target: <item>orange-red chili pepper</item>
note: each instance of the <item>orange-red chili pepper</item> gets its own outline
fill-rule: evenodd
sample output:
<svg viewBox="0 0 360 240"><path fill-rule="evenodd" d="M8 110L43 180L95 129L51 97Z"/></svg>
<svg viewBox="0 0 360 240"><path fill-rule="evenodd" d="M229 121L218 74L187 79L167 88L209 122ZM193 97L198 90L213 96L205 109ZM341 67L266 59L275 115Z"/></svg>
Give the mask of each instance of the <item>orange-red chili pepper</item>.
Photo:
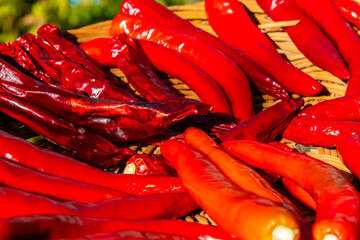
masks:
<svg viewBox="0 0 360 240"><path fill-rule="evenodd" d="M301 187L298 184L291 180L283 177L281 179L284 186L287 191L298 200L310 208L314 210L316 210L316 203L309 193L308 193Z"/></svg>
<svg viewBox="0 0 360 240"><path fill-rule="evenodd" d="M352 174L356 176L358 178L360 178L360 160L359 156L360 150L360 133L356 133L358 134L350 134L346 136L343 137L339 142L336 147L341 158L343 163L348 167Z"/></svg>

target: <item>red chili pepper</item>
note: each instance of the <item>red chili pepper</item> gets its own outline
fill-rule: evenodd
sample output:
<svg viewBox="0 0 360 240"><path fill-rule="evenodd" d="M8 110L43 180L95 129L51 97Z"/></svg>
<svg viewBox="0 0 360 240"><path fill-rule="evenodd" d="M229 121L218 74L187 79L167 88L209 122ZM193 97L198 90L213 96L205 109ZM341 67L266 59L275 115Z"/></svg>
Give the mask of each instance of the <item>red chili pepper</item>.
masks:
<svg viewBox="0 0 360 240"><path fill-rule="evenodd" d="M46 235L49 239L62 238L74 238L89 234L125 230L150 231L172 234L181 234L188 237L192 237L198 239L221 239L225 240L230 239L234 239L224 231L214 226L176 220L141 220L135 221L116 219L104 219L63 215L29 215L31 216L16 217L3 220L0 220L0 235L1 239L12 239L21 237L23 238Z"/></svg>
<svg viewBox="0 0 360 240"><path fill-rule="evenodd" d="M248 192L236 185L227 177L210 161L206 155L184 143L174 140L170 140L161 145L161 152L164 157L173 163L184 185L203 210L215 221L218 226L236 237L243 239L270 239L279 237L278 232L284 231L287 239L299 239L300 235L299 223L293 212L276 204L268 199L261 198L253 194Z"/></svg>
<svg viewBox="0 0 360 240"><path fill-rule="evenodd" d="M110 74L109 74L92 62L92 60L88 57L86 53L80 49L77 45L71 42L64 37L60 29L56 26L52 24L43 24L37 31L38 36L44 39L73 62L75 62L85 68L93 74L94 74L100 78L104 78L107 79L111 78Z"/></svg>
<svg viewBox="0 0 360 240"><path fill-rule="evenodd" d="M321 146L326 148L333 147L341 141L344 136L360 132L360 122L341 121L323 120L314 119L306 117L295 117L288 126L283 133L283 137L292 141L305 145L312 145Z"/></svg>
<svg viewBox="0 0 360 240"><path fill-rule="evenodd" d="M105 99L112 99L122 101L133 102L139 100L136 96L126 90L114 85L108 80L104 78L101 78L93 74L77 63L71 61L67 58L64 55L43 39L41 37L37 37L31 34L26 34L16 40L16 43L25 49L37 62L51 78L65 88L82 93L94 98Z"/></svg>
<svg viewBox="0 0 360 240"><path fill-rule="evenodd" d="M360 93L360 70L358 66L360 65L360 41L359 37L348 22L343 17L332 1L325 0L315 1L307 1L296 1L306 14L308 14L334 44L338 49L347 64L350 71L351 77L348 82L346 93L347 96L355 93ZM322 11L317 11L318 7L321 7Z"/></svg>
<svg viewBox="0 0 360 240"><path fill-rule="evenodd" d="M322 90L321 84L295 67L287 63L285 59L278 53L276 48L272 42L267 38L253 22L244 8L237 0L206 0L205 3L206 13L211 26L220 38L240 51L252 59L274 77L276 81L282 85L289 92L307 96L319 94ZM292 76L292 80L289 82L289 76Z"/></svg>
<svg viewBox="0 0 360 240"><path fill-rule="evenodd" d="M69 157L46 149L41 148L31 143L2 131L0 131L0 156L9 160L13 161L49 174L69 179L100 186L137 196L154 194L158 193L175 192L186 192L179 178L172 177L152 176L141 176L122 174L115 174L101 170Z"/></svg>
<svg viewBox="0 0 360 240"><path fill-rule="evenodd" d="M304 154L284 151L272 146L262 143L246 140L225 141L220 145L228 152L245 163L251 166L267 170L288 178L298 184L314 198L317 206L316 216L312 231L313 240L334 239L359 239L360 221L360 196L358 192L354 187L342 174L339 170L328 164Z"/></svg>
<svg viewBox="0 0 360 240"><path fill-rule="evenodd" d="M354 25L358 28L360 28L360 4L357 2L353 0L332 0L335 5L345 19L349 22Z"/></svg>
<svg viewBox="0 0 360 240"><path fill-rule="evenodd" d="M109 38L95 38L95 39L82 43L79 46L80 49L87 54L88 57L98 65L102 67L107 68L116 67L116 62L112 59L111 52L111 48L108 43Z"/></svg>
<svg viewBox="0 0 360 240"><path fill-rule="evenodd" d="M357 132L357 134L350 134L346 136L343 137L336 147L343 163L348 167L352 174L354 174L358 179L360 176L359 160L360 144L360 136Z"/></svg>
<svg viewBox="0 0 360 240"><path fill-rule="evenodd" d="M255 115L247 120L240 123L236 126L218 137L223 141L234 140L253 140L261 142L270 142L286 128L294 116L299 112L301 107L304 103L303 99L291 99L287 100L284 100L261 112Z"/></svg>
<svg viewBox="0 0 360 240"><path fill-rule="evenodd" d="M126 162L126 165L123 173L139 175L149 175L156 176L154 175L163 176L177 176L176 170L171 165L168 161L159 154L158 155L138 154L137 154L133 156Z"/></svg>
<svg viewBox="0 0 360 240"><path fill-rule="evenodd" d="M310 208L314 210L316 210L316 203L309 193L307 193L304 189L294 182L293 181L286 178L281 178L283 184L286 190L293 196L298 200Z"/></svg>
<svg viewBox="0 0 360 240"><path fill-rule="evenodd" d="M161 81L156 74L152 69L149 63L144 55L141 51L140 47L129 37L124 34L115 34L110 37L108 45L110 45L112 58L115 60L117 66L125 75L130 84L148 101L155 101L174 98L178 98L178 95L167 86L163 83Z"/></svg>
<svg viewBox="0 0 360 240"><path fill-rule="evenodd" d="M21 190L39 194L57 198L58 199L70 201L76 201L84 203L91 203L113 198L118 197L128 197L130 195L95 185L80 182L44 173L39 171L0 157L0 170L1 168L0 180L1 184Z"/></svg>
<svg viewBox="0 0 360 240"><path fill-rule="evenodd" d="M300 21L297 25L284 28L284 29L289 35L291 39L298 49L314 64L333 74L341 79L345 80L349 79L350 75L342 58L333 44L324 34L322 31L300 7L295 0L286 0L282 1L276 0L257 0L257 2L267 15L271 17L275 21L300 20ZM312 8L319 10L313 6Z"/></svg>
<svg viewBox="0 0 360 240"><path fill-rule="evenodd" d="M158 25L143 18L128 16L117 15L113 20L109 31L110 35L121 33L127 33L131 38L146 40L157 43L171 49L176 51L184 56L198 66L207 73L221 86L228 97L233 113L233 118L237 121L242 121L247 119L253 115L253 111L252 98L249 83L246 77L236 63L220 51L189 36L175 30Z"/></svg>
<svg viewBox="0 0 360 240"><path fill-rule="evenodd" d="M192 114L202 114L206 115L213 107L195 100L182 98L151 102L138 102L134 103L105 100L91 98L79 95L54 87L42 83L22 73L6 62L0 59L0 86L7 91L17 97L22 98L32 103L50 111L68 121L97 133L105 138L115 142L121 142L134 140L144 138L158 134L171 125Z"/></svg>
<svg viewBox="0 0 360 240"><path fill-rule="evenodd" d="M174 29L186 34L220 50L236 62L253 82L260 91L280 99L287 99L289 96L284 88L268 73L256 63L241 52L222 41L218 38L195 26L188 21L175 14L167 8L152 0L124 0L120 7L120 12L124 15L133 16L150 19L153 22L162 26Z"/></svg>
<svg viewBox="0 0 360 240"><path fill-rule="evenodd" d="M113 218L129 220L164 219L174 219L182 217L196 209L197 205L189 195L185 193L166 193L137 197L129 197L123 198L119 197L105 200L94 203L86 204L78 202L64 202L44 197L43 196L6 187L0 187L0 219L37 214L61 214L79 216L101 218Z"/></svg>
<svg viewBox="0 0 360 240"><path fill-rule="evenodd" d="M347 96L339 97L328 100L323 101L311 106L304 109L297 115L300 117L305 117L312 118L320 120L347 121L353 121L357 122L360 121L360 113L358 110L360 106L360 94L354 94Z"/></svg>
<svg viewBox="0 0 360 240"><path fill-rule="evenodd" d="M104 138L82 127L77 126L60 118L52 113L28 102L20 98L15 97L7 93L0 89L0 112L1 112L21 122L35 132L45 137L55 143L71 151L71 153L77 158L95 164L104 168L114 164L115 159L116 161L122 160L131 156L131 151L127 153L116 146Z"/></svg>

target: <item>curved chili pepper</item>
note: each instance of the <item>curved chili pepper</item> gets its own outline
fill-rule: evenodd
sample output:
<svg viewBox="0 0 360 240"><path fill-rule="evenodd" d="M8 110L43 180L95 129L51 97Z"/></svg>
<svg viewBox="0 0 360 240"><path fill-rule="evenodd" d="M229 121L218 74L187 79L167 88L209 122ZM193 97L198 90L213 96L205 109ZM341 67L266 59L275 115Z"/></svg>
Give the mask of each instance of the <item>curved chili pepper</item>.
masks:
<svg viewBox="0 0 360 240"><path fill-rule="evenodd" d="M357 134L350 134L342 138L342 141L339 141L338 145L336 147L339 154L344 164L348 167L352 174L354 174L358 179L360 176L359 160L360 144L360 136L357 132Z"/></svg>
<svg viewBox="0 0 360 240"><path fill-rule="evenodd" d="M284 29L289 35L291 39L296 46L311 62L336 76L341 79L346 80L350 78L350 74L342 58L333 44L324 34L321 30L312 20L300 7L295 0L257 0L257 2L267 15L271 17L275 21L300 20L300 21L297 25L284 28Z"/></svg>
<svg viewBox="0 0 360 240"><path fill-rule="evenodd" d="M333 147L341 141L344 136L360 132L360 122L340 121L325 120L321 120L304 117L295 117L288 126L283 133L283 137L292 141L305 145L313 145L320 146L328 148Z"/></svg>
<svg viewBox="0 0 360 240"><path fill-rule="evenodd" d="M1 184L21 190L39 194L57 198L58 199L70 201L76 201L84 203L91 203L113 198L118 197L128 197L130 195L95 185L80 182L44 173L6 159L0 157L0 180Z"/></svg>
<svg viewBox="0 0 360 240"><path fill-rule="evenodd" d="M72 151L75 157L84 161L91 162L104 168L114 164L112 158L115 157L119 160L122 160L130 156L122 155L122 151L112 143L100 136L82 127L77 126L58 117L50 112L30 103L25 100L13 96L0 89L0 112L4 113L13 118L16 119L24 124L36 133L41 135L61 146Z"/></svg>
<svg viewBox="0 0 360 240"><path fill-rule="evenodd" d="M124 230L151 231L172 234L181 234L188 237L192 237L198 239L224 239L222 240L235 239L224 231L214 226L176 220L140 220L136 221L116 219L104 219L63 215L31 215L29 216L16 217L3 220L0 220L0 235L1 239L13 239L21 237L24 238L38 236L45 236L49 239L62 238L74 238L89 234Z"/></svg>
<svg viewBox="0 0 360 240"><path fill-rule="evenodd" d="M154 194L158 193L175 192L184 192L186 191L179 179L174 177L150 176L141 176L122 174L115 174L101 170L69 157L37 146L23 139L11 135L0 130L0 156L9 160L13 161L49 174L69 179L104 187L137 196Z"/></svg>
<svg viewBox="0 0 360 240"><path fill-rule="evenodd" d="M308 14L329 38L338 49L347 64L350 71L351 77L348 82L348 83L345 95L350 95L356 93L360 93L360 71L359 67L360 63L360 41L359 37L348 22L343 17L332 1L324 0L313 2L315 1L307 1L296 1L306 14ZM321 6L322 11L315 11Z"/></svg>
<svg viewBox="0 0 360 240"><path fill-rule="evenodd" d="M261 198L253 194L248 192L236 185L217 168L209 159L206 155L184 143L174 140L168 140L161 147L161 152L164 157L173 163L184 185L189 191L190 195L196 200L201 208L215 221L218 226L236 237L243 239L268 239L277 238L277 231L284 231L287 239L299 239L300 235L299 223L293 212L276 204L268 199Z"/></svg>
<svg viewBox="0 0 360 240"><path fill-rule="evenodd" d="M89 58L100 66L106 68L116 67L116 62L112 58L111 53L111 49L108 43L109 38L96 38L89 41L80 44L79 47L82 51L86 53Z"/></svg>
<svg viewBox="0 0 360 240"><path fill-rule="evenodd" d="M356 121L356 122L360 121L360 113L358 110L360 106L360 93L358 94L354 94L347 96L339 97L328 100L323 101L311 106L304 109L298 114L299 117L303 117L314 118L320 120L348 121Z"/></svg>
<svg viewBox="0 0 360 240"><path fill-rule="evenodd" d="M246 56L241 52L222 41L218 38L195 26L188 21L178 16L165 7L153 0L124 0L120 7L121 14L126 15L140 17L149 19L159 25L174 29L186 34L220 50L236 62L253 82L260 91L276 98L283 99L289 98L289 96L285 89L268 73L261 67L251 59Z"/></svg>
<svg viewBox="0 0 360 240"><path fill-rule="evenodd" d="M276 48L272 42L267 38L253 22L244 8L237 0L205 0L206 15L211 26L220 38L252 59L274 77L276 81L282 85L287 91L301 95L318 95L322 90L321 84L311 77L295 67L287 63L285 59L278 53ZM291 75L291 81L288 79Z"/></svg>
<svg viewBox="0 0 360 240"><path fill-rule="evenodd" d="M101 218L113 218L129 220L164 219L174 219L182 217L196 209L197 205L189 195L185 193L166 193L137 197L129 197L123 198L119 197L105 200L94 203L86 204L78 202L63 202L27 192L5 187L0 187L0 219L37 214L61 214L79 216Z"/></svg>
<svg viewBox="0 0 360 240"><path fill-rule="evenodd" d="M292 180L299 185L313 197L317 206L316 216L312 231L313 240L336 239L359 239L360 221L360 196L358 192L354 187L342 174L338 169L328 164L304 154L293 152L284 151L272 146L262 143L246 140L236 140L224 142L220 145L232 155L250 166L261 168L275 173Z"/></svg>
<svg viewBox="0 0 360 240"><path fill-rule="evenodd" d="M349 22L354 25L358 28L360 28L360 4L357 2L353 0L332 0L335 5L345 19Z"/></svg>
<svg viewBox="0 0 360 240"><path fill-rule="evenodd" d="M274 105L255 115L247 120L240 123L238 125L218 137L223 141L234 140L253 140L261 142L270 142L286 128L294 116L299 112L301 107L304 103L303 99L291 99L287 100L284 100Z"/></svg>
<svg viewBox="0 0 360 240"><path fill-rule="evenodd" d="M287 191L298 200L310 208L314 210L316 210L316 203L309 193L308 193L301 187L293 181L287 178L282 177L281 179L284 186Z"/></svg>
<svg viewBox="0 0 360 240"><path fill-rule="evenodd" d="M108 80L97 76L88 71L77 63L69 60L61 53L43 39L30 34L26 34L16 40L17 43L27 51L53 80L61 84L64 88L68 88L72 91L77 91L94 98L105 99L111 99L129 102L139 101L136 96L122 88L116 86Z"/></svg>
<svg viewBox="0 0 360 240"><path fill-rule="evenodd" d="M117 15L113 20L109 31L110 35L121 33L125 33L135 39L139 39L146 40L157 43L178 52L198 66L207 73L221 86L228 97L232 110L235 121L242 121L247 119L253 115L253 111L252 98L249 83L245 75L235 62L218 50L208 45L194 39L189 36L175 30L158 25L143 18L128 16Z"/></svg>

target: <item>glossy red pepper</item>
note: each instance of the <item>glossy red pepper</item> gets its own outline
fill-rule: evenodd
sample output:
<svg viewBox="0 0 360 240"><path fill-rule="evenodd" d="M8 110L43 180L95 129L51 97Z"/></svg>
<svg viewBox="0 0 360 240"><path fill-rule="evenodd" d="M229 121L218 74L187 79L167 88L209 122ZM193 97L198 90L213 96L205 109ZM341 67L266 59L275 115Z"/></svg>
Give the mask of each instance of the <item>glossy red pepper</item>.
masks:
<svg viewBox="0 0 360 240"><path fill-rule="evenodd" d="M296 46L311 62L336 76L341 79L345 80L349 79L350 74L343 60L338 51L333 44L324 34L314 21L310 18L296 2L295 0L257 0L257 2L267 15L271 17L275 21L300 20L300 21L297 25L284 28L284 29L289 35L291 39ZM313 9L319 9L312 6Z"/></svg>
<svg viewBox="0 0 360 240"><path fill-rule="evenodd" d="M281 179L284 186L287 191L298 200L313 210L316 210L316 203L309 193L308 193L301 187L296 183L286 178L283 178Z"/></svg>
<svg viewBox="0 0 360 240"><path fill-rule="evenodd" d="M124 15L140 17L149 19L157 24L180 31L181 32L189 35L194 38L220 50L236 62L261 92L268 94L276 98L282 99L286 99L289 97L285 89L268 73L251 59L244 55L243 53L232 47L218 38L195 26L188 21L180 17L165 7L153 0L124 0L120 7L120 13Z"/></svg>
<svg viewBox="0 0 360 240"><path fill-rule="evenodd" d="M131 38L146 40L160 44L178 52L198 66L207 73L221 86L228 97L232 109L234 121L244 121L253 115L253 111L252 98L249 83L245 75L235 62L218 50L191 37L175 30L158 25L148 20L131 16L127 16L117 15L113 20L109 31L110 35L121 33L127 33Z"/></svg>
<svg viewBox="0 0 360 240"><path fill-rule="evenodd" d="M296 1L299 5L314 21L331 40L338 49L347 64L350 71L351 77L348 82L346 91L346 95L352 95L350 94L360 93L360 70L358 66L360 65L360 41L359 37L348 22L343 17L333 2L328 0L310 1L305 0L301 1ZM323 11L316 11L320 6Z"/></svg>
<svg viewBox="0 0 360 240"><path fill-rule="evenodd" d="M40 37L37 37L31 34L26 34L16 40L16 43L25 49L37 62L52 79L57 82L63 87L72 91L76 91L94 98L105 99L112 99L122 101L133 102L138 100L137 97L128 91L115 85L105 78L101 78L90 72L76 62L72 62L50 44Z"/></svg>
<svg viewBox="0 0 360 240"><path fill-rule="evenodd" d="M1 171L0 178L0 182L4 185L21 190L52 197L63 200L72 201L76 201L84 203L91 203L113 198L118 197L128 197L130 195L95 185L80 182L44 173L39 171L0 157L0 167Z"/></svg>
<svg viewBox="0 0 360 240"><path fill-rule="evenodd" d="M332 0L335 5L345 19L349 22L354 25L358 28L360 28L360 6L359 2L352 0Z"/></svg>
<svg viewBox="0 0 360 240"><path fill-rule="evenodd" d="M192 237L198 239L205 239L209 238L214 239L221 239L225 240L230 239L234 239L224 231L218 228L213 226L176 220L141 220L135 221L116 219L104 219L63 215L29 215L31 216L16 217L3 220L0 220L0 235L1 239L13 239L21 236L22 238L47 235L45 236L49 239L62 238L74 238L89 234L125 230L150 231L172 234L181 234L188 237Z"/></svg>
<svg viewBox="0 0 360 240"><path fill-rule="evenodd" d="M111 52L111 48L108 43L109 38L95 38L95 39L82 43L79 46L80 49L88 55L88 57L98 65L105 68L116 67L116 62L112 59Z"/></svg>
<svg viewBox="0 0 360 240"><path fill-rule="evenodd" d="M304 103L303 99L291 99L287 100L284 100L270 107L255 115L247 120L240 123L238 125L218 137L223 141L234 140L253 140L261 142L270 142L286 128L292 119L300 110L300 109Z"/></svg>
<svg viewBox="0 0 360 240"><path fill-rule="evenodd" d="M126 162L126 164L125 168L123 172L123 173L139 175L166 176L177 176L176 170L173 167L168 161L159 154L157 155L151 154L153 155L143 154L137 154L133 156Z"/></svg>
<svg viewBox="0 0 360 240"><path fill-rule="evenodd" d="M261 198L253 194L248 192L235 184L216 167L209 159L206 155L184 143L174 140L170 140L161 145L161 152L164 157L173 163L181 179L191 195L198 202L200 207L213 219L218 226L236 237L243 239L272 239L277 237L278 231L284 231L287 239L299 239L300 235L299 222L293 213L287 209L278 205L267 199Z"/></svg>
<svg viewBox="0 0 360 240"><path fill-rule="evenodd" d="M292 141L305 145L312 145L326 147L333 147L341 141L344 136L360 132L360 122L340 121L326 120L322 120L314 119L306 117L295 117L288 126L283 133L283 137Z"/></svg>
<svg viewBox="0 0 360 240"><path fill-rule="evenodd" d="M182 98L151 102L138 102L134 103L105 100L91 98L75 94L40 82L22 73L6 62L0 59L0 86L7 91L17 97L22 98L32 103L50 111L68 121L97 133L105 138L115 142L121 142L134 140L144 138L158 134L168 127L188 116L194 114L206 114L210 112L211 106L195 100Z"/></svg>
<svg viewBox="0 0 360 240"><path fill-rule="evenodd" d="M359 133L355 134L350 134L342 138L342 142L341 140L336 147L343 163L348 167L352 174L354 174L359 180L360 176L359 160L360 144L360 137Z"/></svg>
<svg viewBox="0 0 360 240"><path fill-rule="evenodd" d="M317 205L315 220L312 229L312 235L314 240L334 239L359 239L360 221L360 196L358 192L355 188L338 169L328 164L304 154L293 152L284 151L272 146L262 143L246 140L236 140L224 142L220 145L232 155L247 164L254 167L261 168L276 173L293 181L299 185L313 197Z"/></svg>
<svg viewBox="0 0 360 240"><path fill-rule="evenodd" d="M15 97L7 93L0 89L0 112L1 112L21 122L36 133L45 137L55 143L71 151L70 154L79 159L85 161L90 162L96 165L104 168L115 163L115 161L124 160L132 155L131 151L126 152L116 146L104 138L88 130L73 124L63 119L48 111L30 103L23 99Z"/></svg>
<svg viewBox="0 0 360 240"><path fill-rule="evenodd" d="M115 61L117 66L125 75L130 84L148 101L155 101L174 98L178 98L178 95L161 81L154 71L152 69L149 63L139 47L132 39L124 34L115 34L110 37L109 42L111 49L111 56Z"/></svg>
<svg viewBox="0 0 360 240"><path fill-rule="evenodd" d="M245 54L252 59L274 77L276 81L282 85L289 92L307 96L319 94L322 90L322 86L317 81L290 64L279 54L275 46L260 30L251 19L243 6L237 0L206 0L205 3L206 12L209 23L216 33L221 39ZM288 76L293 76L290 82Z"/></svg>
<svg viewBox="0 0 360 240"><path fill-rule="evenodd" d="M152 176L140 176L124 174L116 174L104 171L86 164L64 155L42 148L20 138L11 135L0 130L0 156L9 160L14 161L37 170L53 175L82 182L96 185L137 196L154 194L158 193L175 192L186 192L179 178L172 177Z"/></svg>
<svg viewBox="0 0 360 240"><path fill-rule="evenodd" d="M53 199L27 192L5 187L0 187L0 219L5 219L13 217L37 214L61 214L79 216L101 218L113 218L129 220L164 219L174 219L182 217L196 209L197 205L189 195L185 193L166 193L137 197L129 197L123 198L119 197L105 200L94 203L86 204L78 202L65 202Z"/></svg>

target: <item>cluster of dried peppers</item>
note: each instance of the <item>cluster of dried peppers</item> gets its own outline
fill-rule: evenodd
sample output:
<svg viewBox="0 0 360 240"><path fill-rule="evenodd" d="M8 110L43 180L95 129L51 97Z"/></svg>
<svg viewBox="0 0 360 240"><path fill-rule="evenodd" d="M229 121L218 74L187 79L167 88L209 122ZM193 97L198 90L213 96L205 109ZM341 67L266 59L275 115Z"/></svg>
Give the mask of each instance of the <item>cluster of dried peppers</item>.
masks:
<svg viewBox="0 0 360 240"><path fill-rule="evenodd" d="M334 167L296 151L276 140L284 137L301 144L337 148L345 163L356 177L360 178L360 171L354 153L360 149L360 135L358 103L358 61L359 38L348 23L357 24L357 5L351 0L335 1L257 0L258 3L273 20L301 20L297 25L285 28L294 43L309 60L343 80L349 80L348 96L328 101L303 109L304 100L291 98L291 93L307 96L319 94L324 88L316 80L286 62L273 44L255 25L241 4L234 0L205 0L206 15L218 38L196 27L153 0L124 0L120 7L120 14L113 19L109 31L110 37L95 39L78 46L67 40L56 26L47 24L38 29L37 35L25 34L13 42L0 44L0 111L24 124L34 132L63 147L63 154L44 149L5 132L0 132L1 205L0 224L0 239L30 238L59 239L265 239L279 240L306 239L326 240L356 239L360 237L360 194L344 175ZM157 71L163 72L183 81L198 95L202 102L182 97L160 80ZM255 87L260 91L281 100L277 104L255 115L250 87ZM317 213L313 224L306 221L294 203L275 189L272 184L280 182L288 192ZM199 205L219 227L207 226L175 220L195 210ZM123 145L138 140L161 146L161 154L137 154ZM138 94L127 89L104 68L118 67ZM124 173L117 174L101 170L125 162ZM179 129L184 124L187 129L184 134L168 129L178 124ZM321 14L313 10L321 7L327 9ZM212 137L198 128L210 130ZM245 39L240 33L247 32Z"/></svg>

